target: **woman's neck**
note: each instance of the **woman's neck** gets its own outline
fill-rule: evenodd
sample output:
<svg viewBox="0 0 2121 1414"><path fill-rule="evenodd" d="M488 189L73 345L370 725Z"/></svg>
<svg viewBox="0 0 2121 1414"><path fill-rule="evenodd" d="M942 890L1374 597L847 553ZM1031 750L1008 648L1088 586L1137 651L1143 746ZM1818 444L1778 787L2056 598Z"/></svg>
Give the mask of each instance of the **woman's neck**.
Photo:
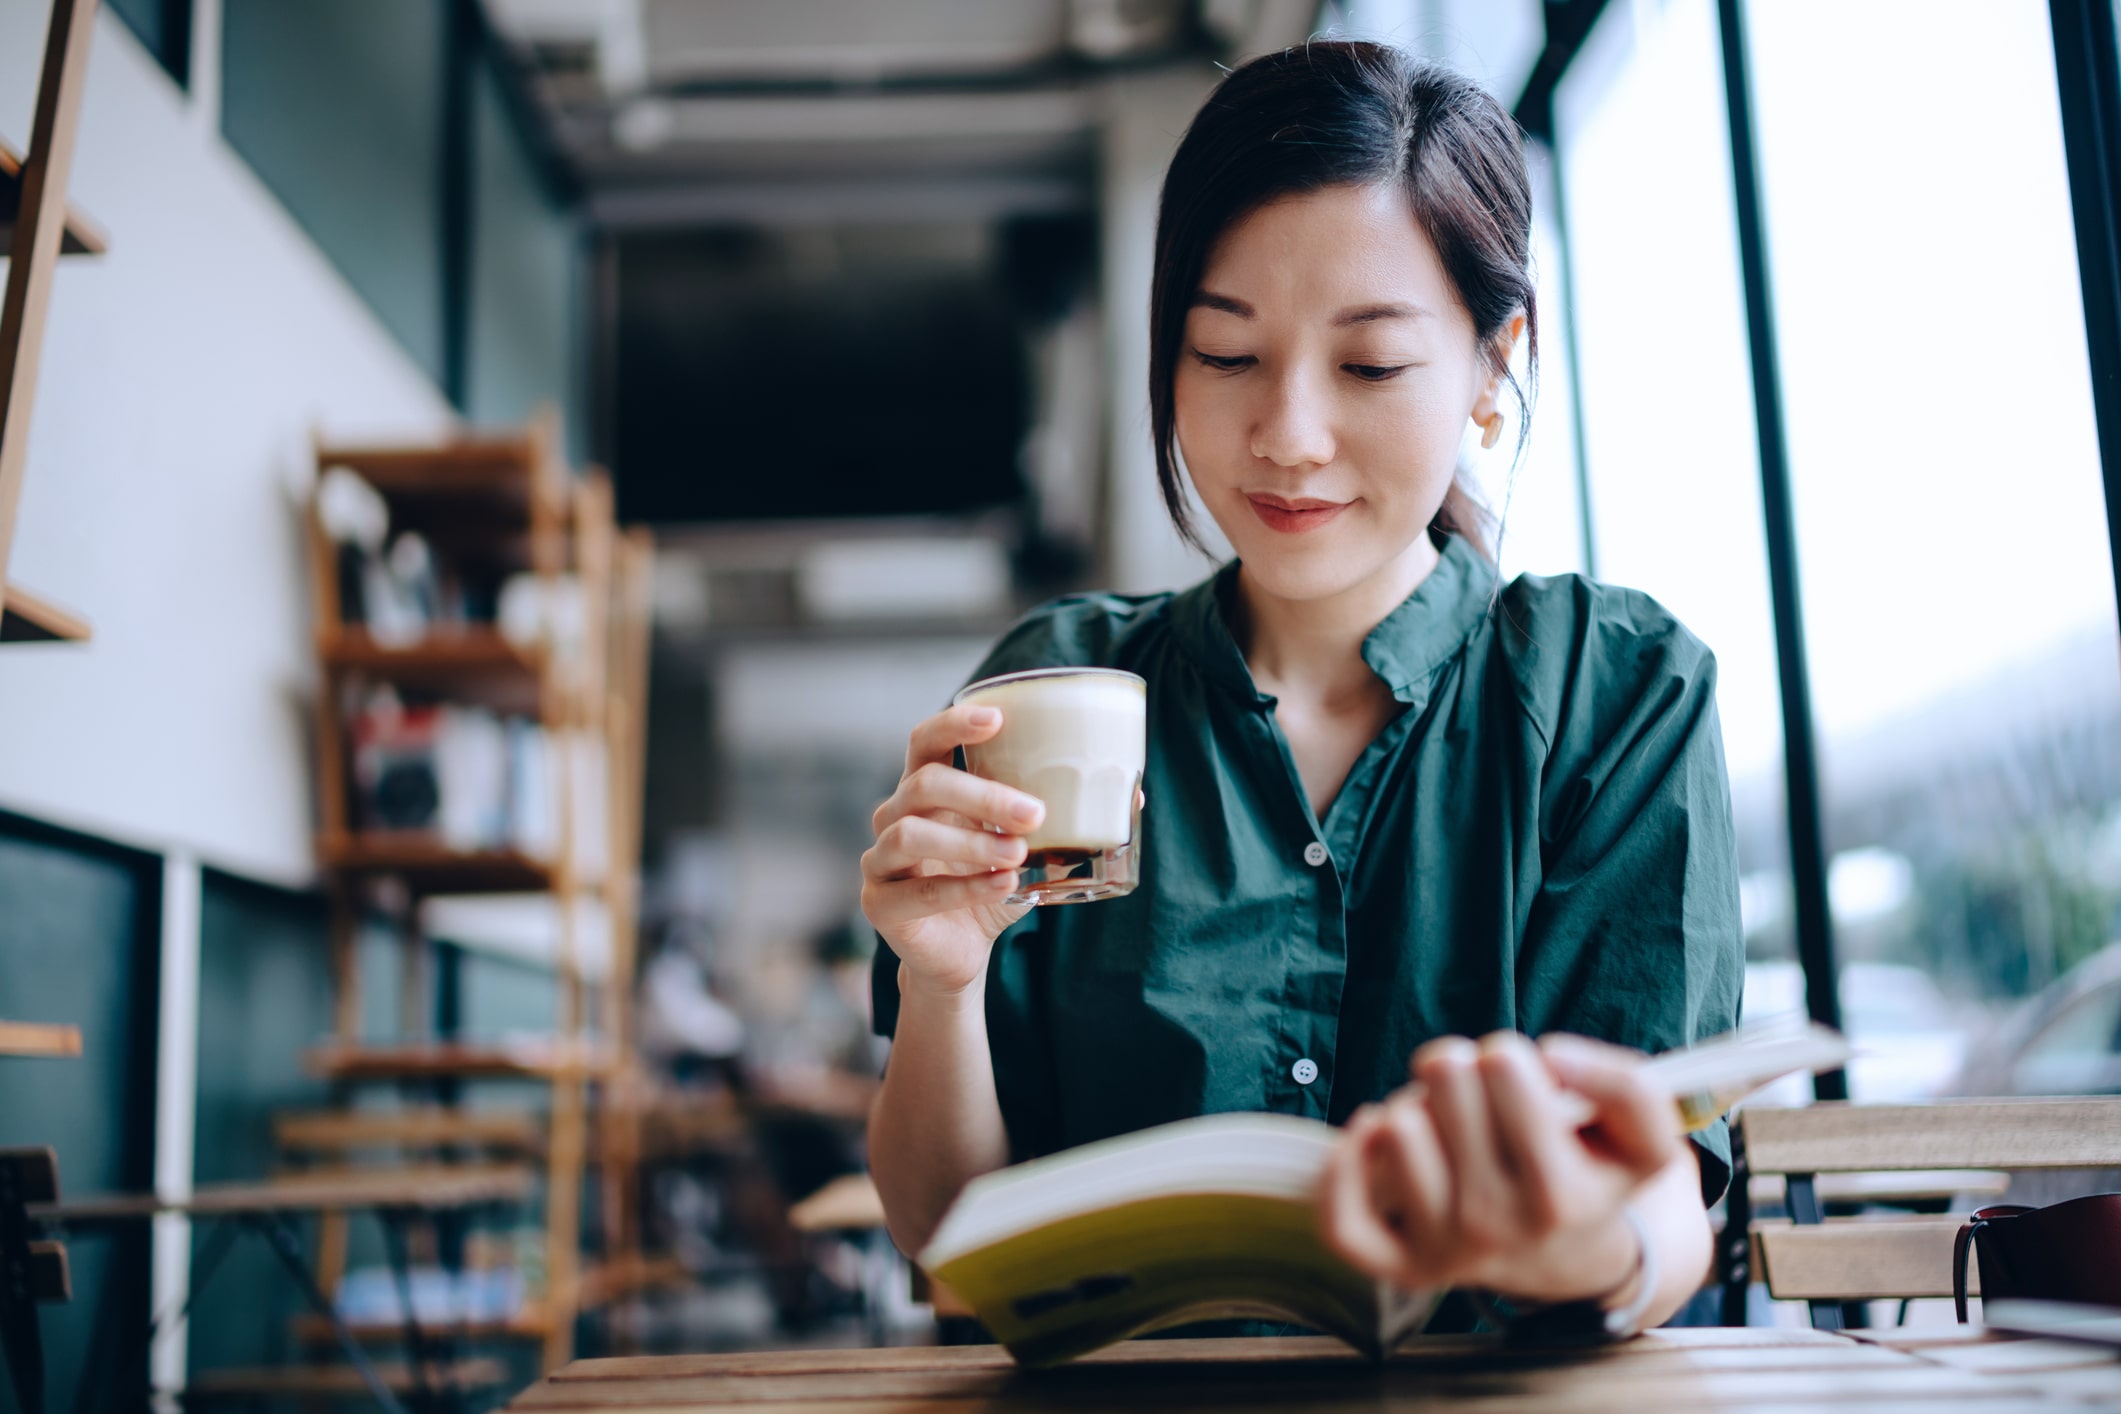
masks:
<svg viewBox="0 0 2121 1414"><path fill-rule="evenodd" d="M1270 695L1281 696L1291 685L1302 684L1307 692L1329 700L1347 695L1365 695L1376 687L1376 678L1361 654L1366 637L1429 576L1441 559L1439 551L1425 532L1380 571L1342 592L1320 599L1292 600L1269 595L1240 567L1237 583L1240 617L1237 638L1256 683Z"/></svg>

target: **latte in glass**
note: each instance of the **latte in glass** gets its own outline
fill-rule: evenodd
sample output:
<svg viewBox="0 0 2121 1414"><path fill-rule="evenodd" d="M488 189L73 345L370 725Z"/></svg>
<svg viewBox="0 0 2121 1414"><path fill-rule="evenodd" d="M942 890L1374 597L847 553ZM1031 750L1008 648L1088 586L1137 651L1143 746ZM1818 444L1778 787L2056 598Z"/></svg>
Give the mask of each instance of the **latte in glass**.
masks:
<svg viewBox="0 0 2121 1414"><path fill-rule="evenodd" d="M1140 676L1112 669L1056 668L1014 673L975 682L959 692L954 701L999 708L1003 723L994 738L965 748L967 767L975 775L1001 782L1039 798L1047 809L1041 824L1027 836L1027 856L1009 903L1083 902L1130 893L1139 880L1138 795L1146 759L1146 683Z"/></svg>

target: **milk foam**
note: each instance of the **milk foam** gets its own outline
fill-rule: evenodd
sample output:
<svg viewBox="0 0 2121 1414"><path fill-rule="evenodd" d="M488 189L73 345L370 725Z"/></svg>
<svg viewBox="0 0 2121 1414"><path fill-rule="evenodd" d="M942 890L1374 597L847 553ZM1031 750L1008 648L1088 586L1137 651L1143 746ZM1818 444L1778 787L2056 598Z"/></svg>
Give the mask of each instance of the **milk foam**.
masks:
<svg viewBox="0 0 2121 1414"><path fill-rule="evenodd" d="M1048 808L1040 827L1027 836L1028 849L1078 849L1097 852L1125 844L1131 839L1134 799L1145 761L1145 688L1139 680L1114 674L1087 673L1021 678L971 692L961 700L999 708L1004 720L994 739L965 749L973 773L1008 784L1040 798Z"/></svg>

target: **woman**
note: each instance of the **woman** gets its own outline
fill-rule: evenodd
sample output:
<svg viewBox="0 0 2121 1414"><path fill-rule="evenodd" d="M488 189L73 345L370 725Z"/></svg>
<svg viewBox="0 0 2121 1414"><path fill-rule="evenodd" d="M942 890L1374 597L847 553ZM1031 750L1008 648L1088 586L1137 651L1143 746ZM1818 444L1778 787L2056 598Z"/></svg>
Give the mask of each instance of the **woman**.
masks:
<svg viewBox="0 0 2121 1414"><path fill-rule="evenodd" d="M1568 577L1495 583L1485 513L1456 476L1469 420L1494 445L1515 342L1537 358L1529 193L1516 126L1491 97L1460 77L1371 44L1315 43L1241 67L1210 98L1176 151L1162 195L1152 302L1151 421L1165 503L1190 536L1178 462L1237 557L1210 579L1179 594L1071 596L1035 612L1000 641L977 676L1055 664L1115 665L1149 682L1143 884L1127 898L1032 913L1001 907L1039 803L953 768L954 751L998 730L995 710L957 706L920 724L864 862L864 909L884 940L875 975L878 1026L896 1042L871 1122L871 1165L900 1247L917 1252L966 1180L1015 1160L1201 1112L1275 1109L1348 1126L1319 1196L1326 1237L1359 1266L1418 1288L1445 1285L1607 1317L1615 1330L1662 1322L1702 1283L1710 1246L1705 1212L1729 1174L1722 1129L1680 1140L1670 1102L1635 1072L1632 1051L1662 1051L1734 1025L1742 963L1733 836L1709 652L1648 597Z"/></svg>

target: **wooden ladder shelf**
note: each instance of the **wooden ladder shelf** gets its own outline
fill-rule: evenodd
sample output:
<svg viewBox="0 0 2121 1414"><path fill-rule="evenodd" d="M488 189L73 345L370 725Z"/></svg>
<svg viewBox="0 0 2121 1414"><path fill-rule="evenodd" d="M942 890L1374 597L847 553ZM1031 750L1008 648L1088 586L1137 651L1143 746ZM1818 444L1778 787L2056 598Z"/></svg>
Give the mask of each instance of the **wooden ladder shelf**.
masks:
<svg viewBox="0 0 2121 1414"><path fill-rule="evenodd" d="M97 0L54 0L27 157L20 157L0 143L0 237L10 256L4 300L0 305L0 642L85 641L91 635L86 621L9 582L6 574L26 465L29 430L42 342L56 264L62 254L100 254L108 244L100 230L67 206L66 197Z"/></svg>

